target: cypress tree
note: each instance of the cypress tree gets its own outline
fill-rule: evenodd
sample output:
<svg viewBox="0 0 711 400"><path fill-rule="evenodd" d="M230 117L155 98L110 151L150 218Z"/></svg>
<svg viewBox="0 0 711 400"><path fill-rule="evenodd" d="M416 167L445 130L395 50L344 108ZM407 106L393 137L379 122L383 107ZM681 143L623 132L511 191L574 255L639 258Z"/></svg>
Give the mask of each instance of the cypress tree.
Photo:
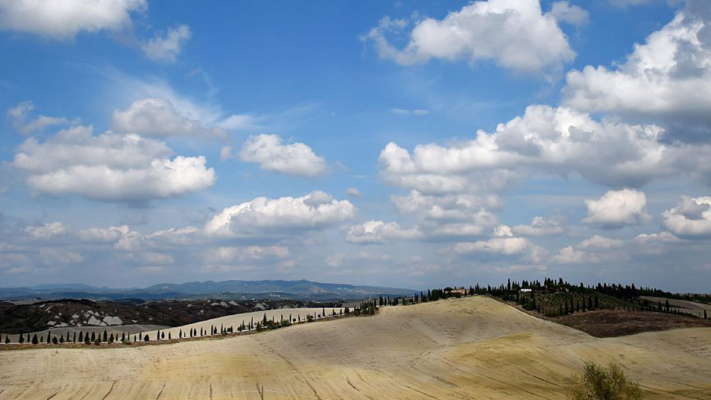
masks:
<svg viewBox="0 0 711 400"><path fill-rule="evenodd" d="M109 337L109 343L113 343L115 339L114 336L113 332Z"/></svg>
<svg viewBox="0 0 711 400"><path fill-rule="evenodd" d="M72 342L75 343L76 343L77 336L77 332L75 331L74 331L73 335L73 339Z"/></svg>
<svg viewBox="0 0 711 400"><path fill-rule="evenodd" d="M84 343L88 345L91 343L89 333L88 335L88 331L84 337Z"/></svg>
<svg viewBox="0 0 711 400"><path fill-rule="evenodd" d="M96 332L92 332L91 335L91 342L94 342L96 338L95 333Z"/></svg>
<svg viewBox="0 0 711 400"><path fill-rule="evenodd" d="M81 330L79 333L79 339L78 337L79 342L83 342L84 341L83 337L83 333Z"/></svg>
<svg viewBox="0 0 711 400"><path fill-rule="evenodd" d="M126 338L125 337L125 332L122 332L121 341L121 342L125 342Z"/></svg>
<svg viewBox="0 0 711 400"><path fill-rule="evenodd" d="M165 339L165 334L163 331L161 334L161 339Z"/></svg>
<svg viewBox="0 0 711 400"><path fill-rule="evenodd" d="M47 338L46 343L49 344L51 339L51 332L48 331L48 335Z"/></svg>
<svg viewBox="0 0 711 400"><path fill-rule="evenodd" d="M19 338L19 342L20 344L24 343L25 340L23 334L21 333Z"/></svg>
<svg viewBox="0 0 711 400"><path fill-rule="evenodd" d="M32 339L32 343L33 345L37 345L39 342L36 334L34 334Z"/></svg>
<svg viewBox="0 0 711 400"><path fill-rule="evenodd" d="M12 342L11 341L8 334L7 336L6 334L5 340L5 344L8 345Z"/></svg>
<svg viewBox="0 0 711 400"><path fill-rule="evenodd" d="M58 344L58 340L56 336L52 338L52 344L56 345ZM49 336L48 337L49 339Z"/></svg>
<svg viewBox="0 0 711 400"><path fill-rule="evenodd" d="M60 340L58 341L62 344L66 342L65 341L64 336L60 336Z"/></svg>
<svg viewBox="0 0 711 400"><path fill-rule="evenodd" d="M707 319L707 312L708 311L704 310L704 319Z"/></svg>
<svg viewBox="0 0 711 400"><path fill-rule="evenodd" d="M108 342L108 339L107 332L108 331L104 330L103 335L103 342Z"/></svg>
<svg viewBox="0 0 711 400"><path fill-rule="evenodd" d="M148 335L147 333L144 337L144 342L149 342L150 340Z"/></svg>
<svg viewBox="0 0 711 400"><path fill-rule="evenodd" d="M171 334L169 331L168 340L169 340L173 339L171 338Z"/></svg>

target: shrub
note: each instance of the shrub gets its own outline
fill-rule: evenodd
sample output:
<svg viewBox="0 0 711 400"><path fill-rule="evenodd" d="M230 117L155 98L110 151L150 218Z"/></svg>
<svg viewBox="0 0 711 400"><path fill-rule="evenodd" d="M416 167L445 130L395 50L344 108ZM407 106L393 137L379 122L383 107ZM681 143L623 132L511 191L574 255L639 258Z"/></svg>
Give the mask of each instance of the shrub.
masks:
<svg viewBox="0 0 711 400"><path fill-rule="evenodd" d="M637 383L629 382L622 368L619 364L612 362L606 368L597 364L590 360L584 361L584 367L582 375L574 374L572 378L572 384L568 396L570 400L637 400L643 398L642 392Z"/></svg>

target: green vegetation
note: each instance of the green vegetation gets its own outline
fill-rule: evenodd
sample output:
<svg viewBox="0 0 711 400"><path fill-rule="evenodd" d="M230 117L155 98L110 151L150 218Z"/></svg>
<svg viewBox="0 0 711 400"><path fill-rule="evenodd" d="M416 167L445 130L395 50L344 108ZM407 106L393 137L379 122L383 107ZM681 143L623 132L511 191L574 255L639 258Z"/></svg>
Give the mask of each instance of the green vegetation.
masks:
<svg viewBox="0 0 711 400"><path fill-rule="evenodd" d="M614 362L610 363L607 368L601 366L589 360L584 362L584 368L582 374L576 374L572 377L570 390L567 397L572 400L635 400L642 399L643 395L641 390L637 384L629 381L620 365Z"/></svg>

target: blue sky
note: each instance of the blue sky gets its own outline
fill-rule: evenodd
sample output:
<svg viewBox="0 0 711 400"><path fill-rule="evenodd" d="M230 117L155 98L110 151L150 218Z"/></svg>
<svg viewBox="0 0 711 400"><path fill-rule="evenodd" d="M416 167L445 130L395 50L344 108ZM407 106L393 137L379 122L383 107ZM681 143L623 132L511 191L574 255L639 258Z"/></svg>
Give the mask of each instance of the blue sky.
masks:
<svg viewBox="0 0 711 400"><path fill-rule="evenodd" d="M471 2L220 2L209 4L139 0L39 2L0 0L0 131L0 281L4 287L68 281L117 287L213 279L298 279L418 288L560 276L572 281L632 282L679 291L704 291L711 276L708 245L711 234L711 119L711 11L705 1L571 1L495 0Z"/></svg>

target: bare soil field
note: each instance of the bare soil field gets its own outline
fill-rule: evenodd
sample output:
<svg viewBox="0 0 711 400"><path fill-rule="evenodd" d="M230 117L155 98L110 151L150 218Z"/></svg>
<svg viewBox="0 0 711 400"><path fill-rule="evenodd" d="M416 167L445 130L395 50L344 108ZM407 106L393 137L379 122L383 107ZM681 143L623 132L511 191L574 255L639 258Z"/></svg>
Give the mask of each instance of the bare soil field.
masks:
<svg viewBox="0 0 711 400"><path fill-rule="evenodd" d="M551 319L554 321L585 332L596 337L614 337L635 334L645 332L661 331L673 329L700 327L711 327L711 320L707 320L685 316L652 312L629 311L619 310L599 310L590 312L578 313Z"/></svg>
<svg viewBox="0 0 711 400"><path fill-rule="evenodd" d="M711 328L680 329L613 338L597 338L571 328L533 317L505 304L486 297L469 297L408 306L384 307L378 316L336 319L330 322L303 324L268 332L216 340L187 341L168 345L123 348L39 349L0 352L0 399L260 399L259 389L266 399L512 399L564 399L566 378L582 367L582 358L604 363L614 360L622 364L631 379L639 382L649 399L711 399Z"/></svg>

